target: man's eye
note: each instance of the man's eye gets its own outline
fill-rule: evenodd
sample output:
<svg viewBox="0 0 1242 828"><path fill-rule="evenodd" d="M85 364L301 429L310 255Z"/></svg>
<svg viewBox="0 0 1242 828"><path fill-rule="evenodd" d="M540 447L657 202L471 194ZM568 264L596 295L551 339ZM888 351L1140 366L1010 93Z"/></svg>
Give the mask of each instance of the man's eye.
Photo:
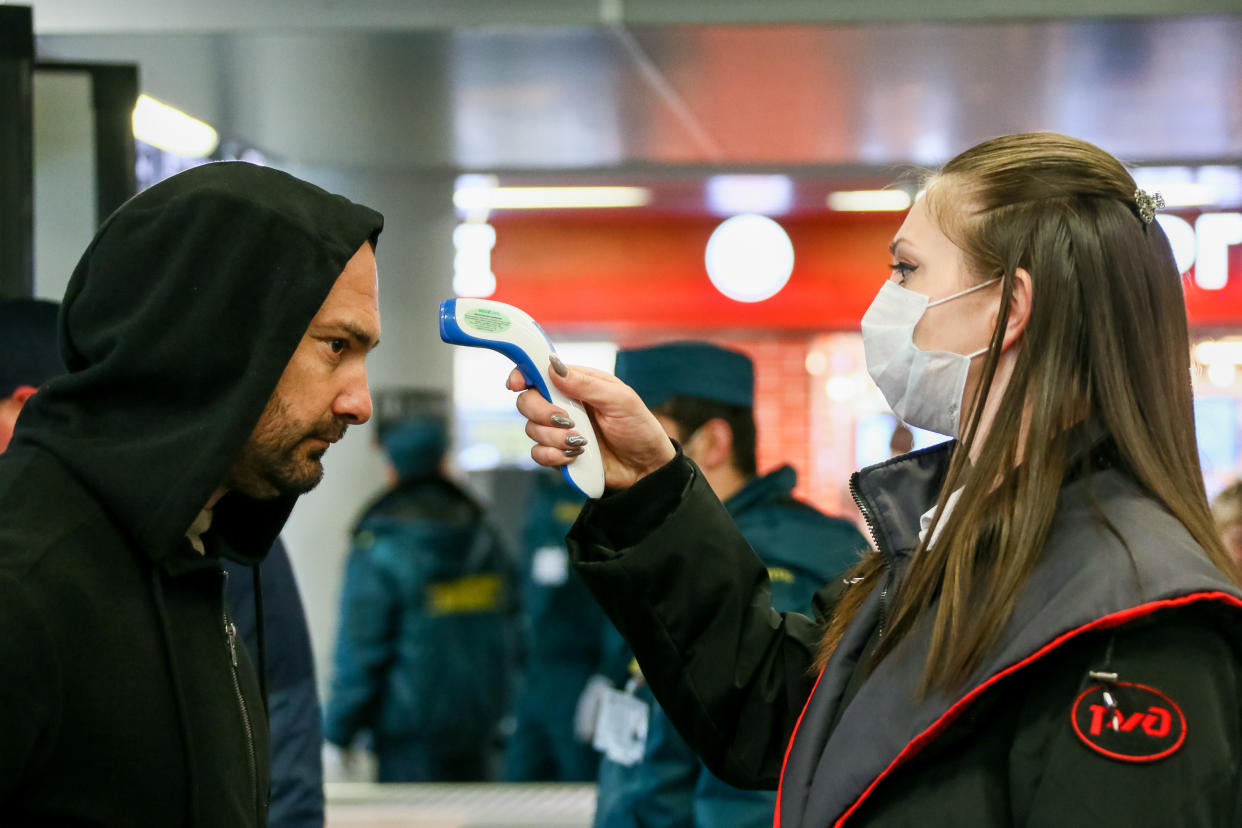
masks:
<svg viewBox="0 0 1242 828"><path fill-rule="evenodd" d="M339 354L346 350L348 343L345 339L338 338L329 340L328 341L329 346L334 354Z"/></svg>

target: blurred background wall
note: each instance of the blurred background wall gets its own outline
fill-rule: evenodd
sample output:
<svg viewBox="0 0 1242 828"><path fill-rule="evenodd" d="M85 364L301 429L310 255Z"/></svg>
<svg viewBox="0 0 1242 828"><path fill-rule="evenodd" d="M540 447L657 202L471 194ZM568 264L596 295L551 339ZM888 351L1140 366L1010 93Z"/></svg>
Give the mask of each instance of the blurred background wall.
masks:
<svg viewBox="0 0 1242 828"><path fill-rule="evenodd" d="M800 493L828 511L854 517L842 487L850 470L884 452L893 422L862 371L856 323L886 272L888 240L918 186L917 167L938 164L986 136L1049 128L1088 139L1144 169L1152 188L1166 192L1183 254L1195 337L1227 342L1242 329L1242 21L1237 0L1024 0L1002 4L977 0L803 1L668 3L657 0L424 2L308 0L32 0L37 63L122 63L137 67L140 91L212 125L220 139L211 156L262 160L380 209L388 221L378 252L384 344L373 356L372 385L443 389L458 401L457 465L516 528L525 439L507 411L503 359L454 354L436 335L437 304L458 290L520 304L571 353L606 363L614 348L681 336L703 336L745 349L758 361L761 469L792 460L801 475ZM95 226L89 88L72 72L36 72L35 293L57 298ZM285 532L310 619L321 683L327 679L348 530L364 502L383 485L382 464L365 425L329 453L325 483L301 500ZM707 277L703 252L718 224L737 213L776 219L790 237L795 259L786 284L770 299L742 303L726 297ZM1241 469L1235 357L1197 363L1204 421L1213 424L1205 463L1213 486ZM509 187L629 187L630 207L528 209L497 207L488 197ZM193 158L175 159L139 146L139 187ZM831 196L886 189L891 197L854 210Z"/></svg>

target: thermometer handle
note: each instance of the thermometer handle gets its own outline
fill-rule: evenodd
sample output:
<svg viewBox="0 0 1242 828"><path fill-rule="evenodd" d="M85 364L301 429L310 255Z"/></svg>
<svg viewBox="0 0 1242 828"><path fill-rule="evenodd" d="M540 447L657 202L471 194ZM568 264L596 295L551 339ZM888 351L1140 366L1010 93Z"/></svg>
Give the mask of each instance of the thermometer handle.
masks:
<svg viewBox="0 0 1242 828"><path fill-rule="evenodd" d="M560 392L550 380L550 358L556 351L541 327L525 312L513 306L485 299L459 298L442 301L440 308L440 338L447 343L495 350L513 361L529 385L535 388L546 400L563 409L574 423L576 431L587 438L583 453L567 465L560 467L562 474L569 483L589 497L598 498L604 493L604 474L602 456L589 416L582 404Z"/></svg>

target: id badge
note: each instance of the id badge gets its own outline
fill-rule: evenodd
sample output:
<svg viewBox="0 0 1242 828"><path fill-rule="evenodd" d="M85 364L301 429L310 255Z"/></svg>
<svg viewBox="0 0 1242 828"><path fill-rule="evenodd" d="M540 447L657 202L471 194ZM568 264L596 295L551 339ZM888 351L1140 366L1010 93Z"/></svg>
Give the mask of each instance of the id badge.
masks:
<svg viewBox="0 0 1242 828"><path fill-rule="evenodd" d="M648 734L650 706L632 695L615 689L609 689L604 692L594 738L594 747L612 761L625 766L632 766L642 761Z"/></svg>
<svg viewBox="0 0 1242 828"><path fill-rule="evenodd" d="M545 587L554 587L562 585L568 580L569 572L569 562L567 550L562 546L545 546L537 549L534 555L532 569L532 577L535 584Z"/></svg>

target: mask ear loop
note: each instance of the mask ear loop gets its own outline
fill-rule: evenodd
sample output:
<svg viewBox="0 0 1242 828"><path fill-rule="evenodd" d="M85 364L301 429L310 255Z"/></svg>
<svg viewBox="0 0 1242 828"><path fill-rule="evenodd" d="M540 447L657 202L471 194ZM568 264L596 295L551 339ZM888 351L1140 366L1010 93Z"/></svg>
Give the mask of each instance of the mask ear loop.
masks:
<svg viewBox="0 0 1242 828"><path fill-rule="evenodd" d="M932 307L943 304L987 287L996 282L1001 281L1003 277L996 277L957 293L929 303L926 307Z"/></svg>

